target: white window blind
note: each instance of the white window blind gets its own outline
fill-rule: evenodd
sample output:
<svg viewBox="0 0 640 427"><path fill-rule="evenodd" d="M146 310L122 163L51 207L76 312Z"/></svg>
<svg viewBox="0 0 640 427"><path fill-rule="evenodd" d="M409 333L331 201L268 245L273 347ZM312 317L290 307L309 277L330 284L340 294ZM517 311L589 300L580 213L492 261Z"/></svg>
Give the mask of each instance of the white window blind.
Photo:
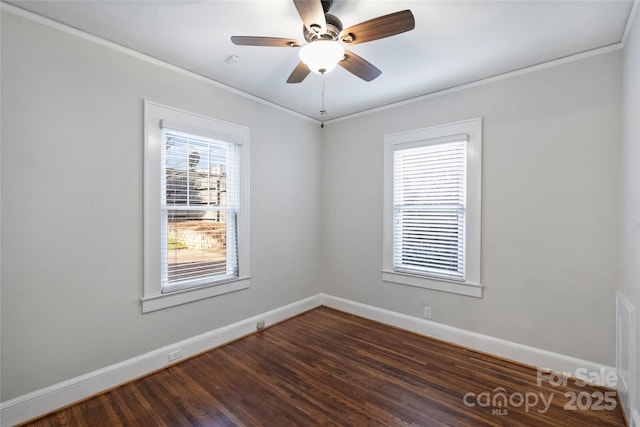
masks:
<svg viewBox="0 0 640 427"><path fill-rule="evenodd" d="M239 277L238 245L239 173L239 149L237 144L223 141L164 127L162 131L161 208L161 290L165 292L206 285Z"/></svg>
<svg viewBox="0 0 640 427"><path fill-rule="evenodd" d="M449 137L444 141L426 141L396 146L393 156L393 267L395 271L413 274L425 275L460 281L465 280L465 229L467 134Z"/></svg>

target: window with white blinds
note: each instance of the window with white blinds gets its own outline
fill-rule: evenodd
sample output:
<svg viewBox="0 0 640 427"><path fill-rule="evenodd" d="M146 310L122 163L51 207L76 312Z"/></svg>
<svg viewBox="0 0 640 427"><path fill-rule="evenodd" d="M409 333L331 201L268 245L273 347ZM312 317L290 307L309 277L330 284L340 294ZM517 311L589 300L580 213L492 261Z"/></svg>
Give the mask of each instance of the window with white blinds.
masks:
<svg viewBox="0 0 640 427"><path fill-rule="evenodd" d="M214 139L169 128L163 126L162 177L161 189L163 197L161 206L162 218L161 239L162 243L161 274L163 292L210 284L217 281L238 278L237 233L237 219L239 204L238 180L239 164L237 144Z"/></svg>
<svg viewBox="0 0 640 427"><path fill-rule="evenodd" d="M144 270L142 312L145 313L249 288L250 284L249 167L250 143L248 128L151 102L144 101Z"/></svg>
<svg viewBox="0 0 640 427"><path fill-rule="evenodd" d="M466 145L468 135L459 135L450 142L431 143L411 148L404 148L400 145L394 152L393 209L394 224L393 231L393 264L395 270L411 273L432 275L455 280L464 280L465 234Z"/></svg>
<svg viewBox="0 0 640 427"><path fill-rule="evenodd" d="M482 286L480 282L481 189L482 175L482 120L478 118L388 135L385 136L384 155L383 263L382 274L383 281L478 297L482 297Z"/></svg>

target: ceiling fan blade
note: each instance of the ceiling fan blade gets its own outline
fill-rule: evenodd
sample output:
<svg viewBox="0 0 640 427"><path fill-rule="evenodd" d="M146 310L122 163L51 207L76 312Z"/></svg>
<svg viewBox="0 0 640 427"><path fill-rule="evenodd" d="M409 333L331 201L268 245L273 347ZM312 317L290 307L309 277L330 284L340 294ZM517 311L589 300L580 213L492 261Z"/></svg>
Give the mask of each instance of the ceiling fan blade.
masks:
<svg viewBox="0 0 640 427"><path fill-rule="evenodd" d="M337 63L342 67L356 76L368 82L373 80L383 73L373 65L361 57L349 51L345 51L345 59Z"/></svg>
<svg viewBox="0 0 640 427"><path fill-rule="evenodd" d="M299 83L303 81L309 74L311 72L307 65L300 61L289 77L286 83Z"/></svg>
<svg viewBox="0 0 640 427"><path fill-rule="evenodd" d="M321 0L292 0L306 28L314 34L323 34L327 31L326 22L324 11Z"/></svg>
<svg viewBox="0 0 640 427"><path fill-rule="evenodd" d="M395 35L415 29L415 20L411 10L404 10L372 19L355 25L345 29L340 33L340 39L345 43L351 45L367 42Z"/></svg>
<svg viewBox="0 0 640 427"><path fill-rule="evenodd" d="M284 38L268 37L244 36L231 36L231 42L237 45L260 46L287 47L294 47L301 46L301 42L295 39Z"/></svg>

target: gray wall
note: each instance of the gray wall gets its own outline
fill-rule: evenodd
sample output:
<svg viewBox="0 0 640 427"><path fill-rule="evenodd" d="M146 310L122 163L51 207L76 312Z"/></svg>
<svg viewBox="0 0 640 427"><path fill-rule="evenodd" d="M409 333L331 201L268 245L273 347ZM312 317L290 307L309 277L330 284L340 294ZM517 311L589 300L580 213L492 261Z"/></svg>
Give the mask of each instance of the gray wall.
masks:
<svg viewBox="0 0 640 427"><path fill-rule="evenodd" d="M3 401L74 377L318 293L319 212L321 137L319 125L175 72L3 12L2 17L2 165L2 216L1 397ZM142 108L144 98L251 128L251 215L252 289L143 315L139 305L142 289L142 167L143 163Z"/></svg>
<svg viewBox="0 0 640 427"><path fill-rule="evenodd" d="M431 306L434 321L543 349L613 366L615 335L615 294L617 275L620 126L621 94L621 51L598 56L433 97L420 101L327 125L324 146L323 240L324 278L327 293L421 318L423 305ZM483 165L482 282L486 288L482 299L381 282L382 263L383 135L481 116L484 120Z"/></svg>
<svg viewBox="0 0 640 427"><path fill-rule="evenodd" d="M620 261L621 291L636 308L636 341L638 350L640 350L640 18L640 14L636 13L635 21L625 47L622 85L624 95L623 104L622 167L621 232ZM635 382L636 402L632 402L634 409L640 409L640 363L640 359L636 359L636 377Z"/></svg>

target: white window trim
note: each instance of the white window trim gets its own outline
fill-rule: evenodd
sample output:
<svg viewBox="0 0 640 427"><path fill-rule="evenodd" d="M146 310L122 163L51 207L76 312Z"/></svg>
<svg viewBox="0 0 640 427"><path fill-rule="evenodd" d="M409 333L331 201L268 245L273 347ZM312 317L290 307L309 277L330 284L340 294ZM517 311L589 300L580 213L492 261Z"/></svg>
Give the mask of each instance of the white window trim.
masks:
<svg viewBox="0 0 640 427"><path fill-rule="evenodd" d="M385 135L384 142L383 253L382 277L383 281L482 298L481 271L481 214L482 144L482 118L475 118L467 120L399 133ZM394 271L393 264L393 151L397 145L442 138L461 134L468 134L467 159L467 190L465 254L465 281L457 281L404 273Z"/></svg>
<svg viewBox="0 0 640 427"><path fill-rule="evenodd" d="M151 102L144 101L144 227L143 250L144 256L142 312L145 313L191 302L227 293L249 288L250 284L249 195L249 170L250 132L248 128ZM171 122L173 127L181 130L238 144L240 148L240 201L238 217L238 241L239 275L237 279L219 282L210 285L175 291L168 293L162 293L161 284L161 237L160 233L161 215L161 163L162 137L160 121Z"/></svg>

